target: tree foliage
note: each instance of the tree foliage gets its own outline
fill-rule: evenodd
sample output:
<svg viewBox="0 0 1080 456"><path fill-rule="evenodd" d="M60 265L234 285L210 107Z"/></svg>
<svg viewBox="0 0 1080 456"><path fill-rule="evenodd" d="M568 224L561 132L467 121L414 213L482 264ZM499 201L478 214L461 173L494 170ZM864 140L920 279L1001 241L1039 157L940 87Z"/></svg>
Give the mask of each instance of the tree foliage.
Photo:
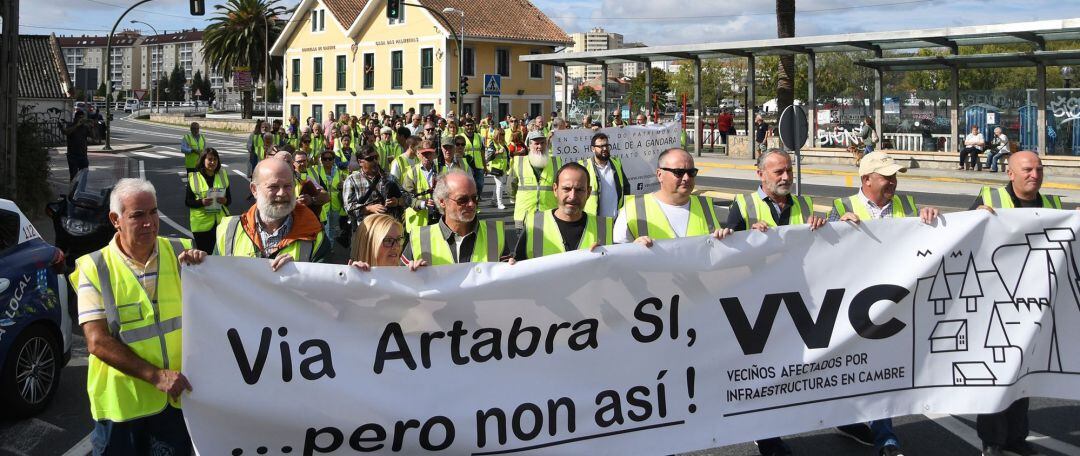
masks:
<svg viewBox="0 0 1080 456"><path fill-rule="evenodd" d="M229 75L237 68L249 68L253 82L262 81L264 74L258 69L265 68L269 45L277 39L284 27L284 23L276 19L291 13L287 8L278 4L280 0L229 0L224 4L215 6L216 14L210 21L203 36L204 58L209 65L221 74ZM281 57L273 57L270 61L270 80L280 76L283 64ZM251 118L252 97L250 91L244 93L244 118Z"/></svg>
<svg viewBox="0 0 1080 456"><path fill-rule="evenodd" d="M596 103L599 99L599 94L592 87L587 85L583 85L583 86L579 88L576 95L576 99L581 103Z"/></svg>
<svg viewBox="0 0 1080 456"><path fill-rule="evenodd" d="M669 104L668 94L671 90L668 73L660 68L649 68L652 79L652 93L658 109L662 110ZM627 93L627 97L630 103L632 103L636 110L641 107L646 106L646 73L642 72L632 79Z"/></svg>

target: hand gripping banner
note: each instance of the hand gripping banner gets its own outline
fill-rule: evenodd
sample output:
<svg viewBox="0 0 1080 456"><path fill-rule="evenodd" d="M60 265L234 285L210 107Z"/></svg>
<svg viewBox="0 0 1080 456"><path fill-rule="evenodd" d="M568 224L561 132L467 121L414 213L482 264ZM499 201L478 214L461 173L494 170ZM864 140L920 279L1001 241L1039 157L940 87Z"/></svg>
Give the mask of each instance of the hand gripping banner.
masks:
<svg viewBox="0 0 1080 456"><path fill-rule="evenodd" d="M264 260L213 257L184 271L184 370L195 390L183 398L184 412L197 450L205 455L400 453L474 455L521 454L656 455L687 451L899 415L994 412L1025 395L1080 399L1080 292L1076 253L1080 215L1073 211L1018 209L947 214L933 227L912 219L830 224L815 232L800 226L736 234L721 241L704 237L657 243L651 248L630 244L506 264L471 264L421 269L381 268L365 273L342 266L298 263L272 273Z"/></svg>

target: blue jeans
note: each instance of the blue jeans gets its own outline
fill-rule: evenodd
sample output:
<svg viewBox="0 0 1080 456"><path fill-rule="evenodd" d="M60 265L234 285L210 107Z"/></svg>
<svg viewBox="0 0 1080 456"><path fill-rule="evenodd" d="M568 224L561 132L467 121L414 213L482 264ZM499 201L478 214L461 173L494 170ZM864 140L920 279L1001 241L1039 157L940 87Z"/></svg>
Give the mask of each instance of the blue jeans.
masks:
<svg viewBox="0 0 1080 456"><path fill-rule="evenodd" d="M335 242L340 231L340 220L341 214L337 211L332 209L328 211L327 220L323 228L324 230L325 242L329 243L332 251Z"/></svg>
<svg viewBox="0 0 1080 456"><path fill-rule="evenodd" d="M474 179L476 184L477 190L477 194L480 195L483 191L485 179L485 174L483 169L475 168L472 171Z"/></svg>
<svg viewBox="0 0 1080 456"><path fill-rule="evenodd" d="M894 432L891 418L871 421L869 425L874 435L874 444L876 452L880 452L883 447L891 445L899 448L899 441Z"/></svg>
<svg viewBox="0 0 1080 456"><path fill-rule="evenodd" d="M182 410L167 405L163 411L155 415L124 422L114 422L107 420L97 421L91 435L94 456L134 456L164 454L175 456L188 455L192 453L192 445L183 417Z"/></svg>
<svg viewBox="0 0 1080 456"><path fill-rule="evenodd" d="M988 151L986 166L993 172L998 172L998 157L1001 156L1001 152L994 150Z"/></svg>

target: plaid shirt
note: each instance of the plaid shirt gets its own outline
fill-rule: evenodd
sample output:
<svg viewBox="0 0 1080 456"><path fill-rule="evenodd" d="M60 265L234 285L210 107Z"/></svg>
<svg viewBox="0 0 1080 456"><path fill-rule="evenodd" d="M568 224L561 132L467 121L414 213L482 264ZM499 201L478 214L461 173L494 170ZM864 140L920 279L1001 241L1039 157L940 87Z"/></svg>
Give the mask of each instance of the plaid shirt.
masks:
<svg viewBox="0 0 1080 456"><path fill-rule="evenodd" d="M367 177L361 170L351 174L343 183L342 197L345 210L355 222L363 219L363 207L373 203L380 203L389 198L401 198L402 194L400 186L394 176L387 174L381 174L377 181L376 187L369 195L368 191L372 184L372 180Z"/></svg>

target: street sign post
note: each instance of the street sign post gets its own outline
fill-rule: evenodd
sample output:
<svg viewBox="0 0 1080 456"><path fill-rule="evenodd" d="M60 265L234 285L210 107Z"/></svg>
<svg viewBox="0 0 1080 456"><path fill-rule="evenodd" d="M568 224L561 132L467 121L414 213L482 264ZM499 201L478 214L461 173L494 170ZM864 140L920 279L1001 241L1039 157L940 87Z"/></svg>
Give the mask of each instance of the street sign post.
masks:
<svg viewBox="0 0 1080 456"><path fill-rule="evenodd" d="M796 177L795 194L801 194L801 155L800 150L802 146L808 140L808 120L806 110L801 106L795 105L791 105L784 110L780 117L778 124L779 124L780 138L785 147L794 151L796 166Z"/></svg>
<svg viewBox="0 0 1080 456"><path fill-rule="evenodd" d="M484 77L483 96L501 96L501 75L497 74L485 74Z"/></svg>

